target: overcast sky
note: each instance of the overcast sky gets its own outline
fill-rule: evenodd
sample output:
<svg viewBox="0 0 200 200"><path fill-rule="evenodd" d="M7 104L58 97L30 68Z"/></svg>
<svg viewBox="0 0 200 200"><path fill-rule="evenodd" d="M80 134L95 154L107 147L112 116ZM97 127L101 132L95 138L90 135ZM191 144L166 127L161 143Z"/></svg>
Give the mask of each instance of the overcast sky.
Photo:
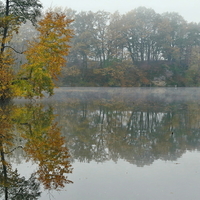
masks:
<svg viewBox="0 0 200 200"><path fill-rule="evenodd" d="M118 10L121 14L127 13L127 12L132 10L140 6L144 6L148 8L153 8L157 13L170 12L176 12L183 16L186 21L191 22L200 22L200 1L198 0L40 0L44 7L46 8L60 6L64 8L66 8L64 7L70 8L79 12L82 11L90 11L90 10L95 12L99 10L101 10L108 11L112 13Z"/></svg>

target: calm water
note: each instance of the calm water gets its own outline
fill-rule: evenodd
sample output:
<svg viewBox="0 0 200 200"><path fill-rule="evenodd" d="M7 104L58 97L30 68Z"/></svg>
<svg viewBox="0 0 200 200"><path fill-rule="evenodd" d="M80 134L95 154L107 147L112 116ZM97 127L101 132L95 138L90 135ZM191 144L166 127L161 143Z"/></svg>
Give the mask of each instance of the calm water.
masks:
<svg viewBox="0 0 200 200"><path fill-rule="evenodd" d="M0 142L1 164L2 168L0 186L1 199L37 199L46 200L51 199L62 200L66 199L75 200L151 200L159 199L166 200L199 200L200 194L200 88L57 88L53 97L43 100L39 100L32 102L21 100L16 100L10 105L2 106L0 112Z"/></svg>

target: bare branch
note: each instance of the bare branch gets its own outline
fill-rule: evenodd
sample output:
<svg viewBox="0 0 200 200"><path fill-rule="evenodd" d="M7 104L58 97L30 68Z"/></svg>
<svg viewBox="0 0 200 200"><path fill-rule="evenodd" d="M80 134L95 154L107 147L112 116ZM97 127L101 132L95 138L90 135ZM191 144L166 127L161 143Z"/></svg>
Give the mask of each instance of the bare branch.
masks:
<svg viewBox="0 0 200 200"><path fill-rule="evenodd" d="M20 51L22 52L18 51L12 47L10 46L3 46L6 48L10 48L14 51L19 54L22 54L26 51Z"/></svg>

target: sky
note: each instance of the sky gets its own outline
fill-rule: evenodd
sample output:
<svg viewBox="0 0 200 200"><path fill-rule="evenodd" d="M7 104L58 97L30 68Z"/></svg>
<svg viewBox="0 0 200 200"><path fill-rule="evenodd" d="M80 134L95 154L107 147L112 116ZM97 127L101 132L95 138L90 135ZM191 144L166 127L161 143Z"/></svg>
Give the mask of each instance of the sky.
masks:
<svg viewBox="0 0 200 200"><path fill-rule="evenodd" d="M170 12L176 12L180 14L186 21L191 22L200 22L200 1L198 0L40 0L40 1L43 5L45 9L51 7L57 7L70 8L77 11L77 12L84 11L91 11L95 12L101 10L107 11L111 13L118 11L122 14L124 14L132 10L141 6L145 6L147 8L151 8L155 10L155 12L159 13Z"/></svg>

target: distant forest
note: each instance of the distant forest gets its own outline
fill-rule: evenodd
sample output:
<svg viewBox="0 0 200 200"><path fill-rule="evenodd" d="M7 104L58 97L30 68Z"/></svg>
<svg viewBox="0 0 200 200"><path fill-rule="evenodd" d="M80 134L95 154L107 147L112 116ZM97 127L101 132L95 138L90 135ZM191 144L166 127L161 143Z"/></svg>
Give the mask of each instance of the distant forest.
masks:
<svg viewBox="0 0 200 200"><path fill-rule="evenodd" d="M153 9L143 7L139 7L125 14L120 14L119 12L111 13L103 11L94 12L90 11L77 13L76 11L69 9L65 9L70 19L74 19L71 27L74 31L74 36L71 43L71 52L67 58L68 62L66 67L61 75L61 79L57 82L61 86L110 86L114 87L147 86L200 86L200 23L190 23L177 13L173 12L168 12L161 14L156 13ZM28 37L36 33L29 27L31 26L27 24L21 28L21 35ZM19 42L19 36L16 36L14 43ZM18 62L22 62L21 57Z"/></svg>

